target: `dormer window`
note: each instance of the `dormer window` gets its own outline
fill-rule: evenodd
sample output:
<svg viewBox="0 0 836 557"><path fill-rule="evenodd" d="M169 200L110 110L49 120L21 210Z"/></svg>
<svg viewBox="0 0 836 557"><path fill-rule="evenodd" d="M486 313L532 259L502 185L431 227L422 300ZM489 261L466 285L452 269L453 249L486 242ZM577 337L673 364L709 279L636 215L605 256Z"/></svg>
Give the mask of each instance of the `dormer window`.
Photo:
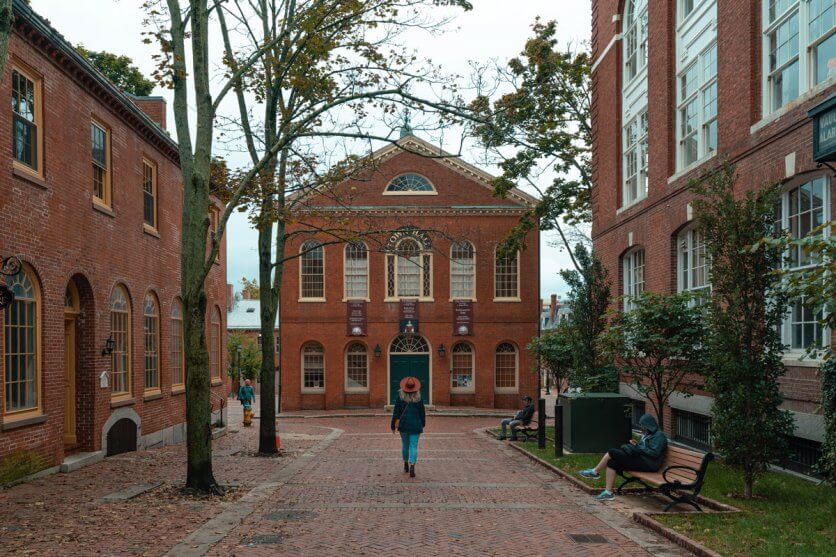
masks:
<svg viewBox="0 0 836 557"><path fill-rule="evenodd" d="M395 177L388 185L383 195L436 195L437 192L431 183L424 177L420 175L412 173L407 173Z"/></svg>

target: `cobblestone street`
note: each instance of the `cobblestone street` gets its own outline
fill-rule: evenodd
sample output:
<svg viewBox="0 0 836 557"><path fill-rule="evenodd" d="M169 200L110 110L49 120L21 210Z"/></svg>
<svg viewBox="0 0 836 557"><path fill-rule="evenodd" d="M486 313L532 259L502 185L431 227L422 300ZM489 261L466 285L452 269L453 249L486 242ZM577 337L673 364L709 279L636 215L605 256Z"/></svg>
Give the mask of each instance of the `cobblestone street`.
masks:
<svg viewBox="0 0 836 557"><path fill-rule="evenodd" d="M400 439L388 433L388 419L376 417L295 419L282 421L282 437L287 456L275 459L250 456L256 447L256 428L240 428L237 409L232 405L230 434L215 441L215 471L219 481L232 488L224 498L212 500L182 496L177 488L182 481L184 446L178 446L120 455L72 473L50 476L0 492L0 545L4 555L289 555L508 555L525 547L526 555L678 555L678 549L631 522L628 517L593 499L476 430L496 423L495 418L430 417L427 431L422 438L416 479L404 475L399 452Z"/></svg>

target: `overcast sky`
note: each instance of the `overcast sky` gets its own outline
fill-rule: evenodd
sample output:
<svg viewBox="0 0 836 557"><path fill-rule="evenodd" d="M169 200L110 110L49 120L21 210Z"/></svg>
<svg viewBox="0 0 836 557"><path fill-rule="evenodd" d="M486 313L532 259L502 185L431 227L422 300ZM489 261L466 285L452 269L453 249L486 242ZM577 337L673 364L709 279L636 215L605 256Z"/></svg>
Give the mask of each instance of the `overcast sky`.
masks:
<svg viewBox="0 0 836 557"><path fill-rule="evenodd" d="M465 75L470 73L469 62L495 60L503 62L518 54L530 32L530 26L536 17L557 20L561 42L578 43L588 41L590 36L590 0L473 0L474 11L459 15L444 35L431 37L424 34L412 46L424 57L429 58L449 72ZM130 56L145 74L150 74L153 67L152 57L155 46L143 44L141 0L32 0L31 4L38 13L45 17L73 44L83 43L86 47ZM239 289L241 277L257 277L256 235L243 214L236 213L227 229L228 261L228 280ZM569 266L568 256L555 246L555 237L551 234L542 234L541 294L546 299L550 293L565 293L565 286L557 274L559 270ZM171 92L159 88L153 93L167 97L171 108ZM495 173L495 169L486 167L487 172Z"/></svg>

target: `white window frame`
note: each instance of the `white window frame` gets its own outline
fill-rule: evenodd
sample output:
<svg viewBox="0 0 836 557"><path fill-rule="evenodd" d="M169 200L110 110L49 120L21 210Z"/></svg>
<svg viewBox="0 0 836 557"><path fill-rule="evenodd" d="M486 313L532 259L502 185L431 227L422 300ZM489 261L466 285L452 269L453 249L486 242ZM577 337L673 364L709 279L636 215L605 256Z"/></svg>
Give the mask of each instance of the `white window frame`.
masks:
<svg viewBox="0 0 836 557"><path fill-rule="evenodd" d="M623 308L625 312L631 311L635 306L634 299L640 296L645 291L646 279L646 255L645 251L641 246L633 249L623 256L622 270L623 284ZM641 280L638 281L637 270L641 268Z"/></svg>
<svg viewBox="0 0 836 557"><path fill-rule="evenodd" d="M369 272L370 266L370 253L367 245L363 242L351 242L346 244L343 250L343 265L344 281L343 279L344 288L343 301L354 300L359 300L370 301L369 292L369 286L370 276ZM354 245L363 247L365 254L365 294L360 296L349 296L349 289L348 284L350 279L363 276L360 272L349 274L348 257L348 249Z"/></svg>
<svg viewBox="0 0 836 557"><path fill-rule="evenodd" d="M622 32L623 50L623 74L625 86L641 76L647 66L648 56L648 0L627 0L624 17L624 28ZM632 35L635 35L635 70L633 74L628 76L629 61L632 55L632 49L630 49ZM633 6L638 3L643 4L637 12Z"/></svg>
<svg viewBox="0 0 836 557"><path fill-rule="evenodd" d="M647 197L649 180L648 175L649 160L648 153L648 123L647 109L645 108L627 122L622 131L623 141L623 162L622 201L621 206L624 208L639 202ZM627 184L633 177L636 181L636 192L634 196ZM632 126L636 126L635 141L630 140ZM635 169L631 168L630 161L635 152Z"/></svg>
<svg viewBox="0 0 836 557"><path fill-rule="evenodd" d="M718 111L717 60L717 43L715 39L697 55L690 62L677 76L676 93L678 101L677 108L677 124L676 128L677 140L677 167L679 171L698 165L713 156L716 152L716 144L712 150L709 145L709 130L711 125L716 124ZM685 135L684 130L686 112L692 104L696 106L695 128ZM684 81L687 77L690 70L696 68L698 74L695 84L687 97L683 97ZM696 141L696 157L690 161L686 160L686 138L695 137ZM706 107L711 103L709 93L713 90L713 115L706 116ZM706 76L706 67L713 54L714 72Z"/></svg>
<svg viewBox="0 0 836 557"><path fill-rule="evenodd" d="M498 296L497 293L498 284L497 277L498 264L499 260L498 251L498 247L494 249L493 282L493 302L521 302L521 280L521 252L516 250L516 296Z"/></svg>
<svg viewBox="0 0 836 557"><path fill-rule="evenodd" d="M353 341L346 345L344 352L344 377L345 393L368 393L369 391L370 376L369 355L368 346L361 342L357 341ZM365 361L366 387L349 387L349 363L348 361L351 348L356 345L362 346L364 350Z"/></svg>
<svg viewBox="0 0 836 557"><path fill-rule="evenodd" d="M711 291L710 272L710 264L708 257L705 239L698 227L692 226L677 234L677 286L678 292L691 292L696 297L695 304L698 300L709 297ZM694 286L694 272L698 268L694 266L695 256L701 249L706 260L705 266L706 284L699 286Z"/></svg>
<svg viewBox="0 0 836 557"><path fill-rule="evenodd" d="M326 259L325 246L317 240L309 240L304 242L303 242L299 249L298 265L299 281L299 302L326 302ZM322 297L304 297L303 268L305 253L305 246L309 244L309 242L317 242L322 252ZM314 250L310 250L309 253L313 251Z"/></svg>
<svg viewBox="0 0 836 557"><path fill-rule="evenodd" d="M438 195L438 191L432 182L424 176L415 172L405 172L393 177L386 185L382 195L387 196L431 196ZM389 188L393 182L399 178L412 175L416 176L425 181L433 190L416 191L412 190L400 191L389 191Z"/></svg>
<svg viewBox="0 0 836 557"><path fill-rule="evenodd" d="M416 299L422 302L430 302L434 301L434 289L433 270L434 264L432 252L426 249L419 238L408 236L398 241L393 253L387 253L385 259L385 296L384 301L389 302L399 301L402 299ZM401 244L405 241L413 241L418 245L420 262L419 269L419 296L401 296L400 293L398 264L400 257L399 253ZM389 289L390 269L390 260L393 261L394 278L394 296L390 295ZM424 286L427 280L429 281L429 293L425 290Z"/></svg>
<svg viewBox="0 0 836 557"><path fill-rule="evenodd" d="M468 342L464 341L454 342L450 352L450 373L451 371L450 385L451 393L470 394L475 393L476 374L475 369L476 351L474 346ZM459 346L463 346L469 348L470 362L470 385L466 387L453 386L453 381L455 372L454 365L454 360L457 353L456 350Z"/></svg>
<svg viewBox="0 0 836 557"><path fill-rule="evenodd" d="M797 100L812 90L823 90L836 81L833 76L827 77L818 84L815 83L815 51L824 42L836 33L836 25L815 39L810 40L810 11L809 0L796 0L789 5L784 12L775 15L774 20L770 21L770 0L763 0L762 5L762 19L763 23L762 42L762 61L763 67L762 94L762 108L764 116L784 111ZM798 18L798 44L797 53L775 69L770 70L771 35L796 14ZM784 101L780 107L774 107L773 87L774 77L797 61L798 65L798 93L796 97Z"/></svg>
<svg viewBox="0 0 836 557"><path fill-rule="evenodd" d="M502 341L496 345L493 352L494 360L493 386L495 394L517 394L519 391L519 361L520 351L516 344L510 341ZM507 344L514 348L515 384L513 387L497 387L497 355L499 354L498 349L504 344Z"/></svg>
<svg viewBox="0 0 836 557"><path fill-rule="evenodd" d="M477 256L475 247L473 243L467 240L463 240L458 242L453 242L450 249L450 300L464 300L477 301L476 292L476 260ZM454 275L459 276L467 276L467 264L460 264L454 256L454 251L458 245L468 244L472 252L472 257L469 271L471 286L471 296L457 296L454 290ZM457 265L460 272L455 271Z"/></svg>
<svg viewBox="0 0 836 557"><path fill-rule="evenodd" d="M326 382L327 378L326 369L325 348L323 344L317 341L306 341L302 346L300 353L301 393L311 393L316 394L325 392ZM318 346L321 351L322 361L322 387L306 387L305 384L306 362L306 348Z"/></svg>
<svg viewBox="0 0 836 557"><path fill-rule="evenodd" d="M790 211L790 194L808 184L823 180L822 222L828 222L832 219L831 208L833 193L833 181L828 174L811 176L811 178L802 182L794 182L782 192L780 202L781 208L780 223L776 222L776 225L780 224L781 230L791 232ZM791 300L788 304L787 313L780 326L781 340L787 347L784 355L786 360L797 360L804 356L809 357L805 348L793 348L792 343L792 329L793 325L795 300ZM792 271L799 271L816 267L815 261L793 267L785 260L784 267ZM825 327L821 333L825 344L831 337L831 331ZM826 238L834 231L825 229L821 232Z"/></svg>

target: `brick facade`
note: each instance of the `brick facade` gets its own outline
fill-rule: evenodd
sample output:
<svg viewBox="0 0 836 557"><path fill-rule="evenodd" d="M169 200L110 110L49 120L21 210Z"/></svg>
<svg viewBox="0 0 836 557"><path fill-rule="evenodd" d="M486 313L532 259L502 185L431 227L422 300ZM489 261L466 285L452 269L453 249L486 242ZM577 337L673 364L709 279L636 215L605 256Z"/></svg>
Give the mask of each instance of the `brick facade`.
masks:
<svg viewBox="0 0 836 557"><path fill-rule="evenodd" d="M68 453L100 451L108 430L118 418L126 417L136 424L140 447L181 440L186 407L184 391L172 392L171 345L171 306L179 295L182 182L175 143L125 96L73 55L72 49L42 18L15 3L16 19L9 49L9 60L0 87L0 98L12 98L11 71L20 64L37 74L42 83L43 179L30 178L12 163L12 114L7 105L0 113L0 255L16 255L24 262L39 291L36 312L39 340L36 359L40 368L39 396L41 411L32 419L20 421L4 413L0 425L0 459L17 450L36 450L52 465L60 463ZM131 392L127 400L112 403L111 388L100 388L99 374L112 371L111 357L101 355L111 331L110 296L118 284L128 292L130 311L129 331L130 345ZM91 117L110 128L112 143L112 201L110 211L93 203L91 159ZM70 284L77 290L81 309L74 317L76 444L65 447L63 442L66 405L65 344L65 293ZM158 299L160 394L144 396L145 368L143 302L148 292ZM225 377L226 254L225 247L207 282L207 340L212 311L216 309L221 318L221 377ZM158 211L156 232L143 225L143 157L156 163ZM4 347L12 340L4 338L4 327L0 327L0 372L6 376ZM226 389L220 382L214 387L216 408ZM154 100L157 113L151 117L160 122L165 103ZM5 400L4 382L0 382L0 400Z"/></svg>
<svg viewBox="0 0 836 557"><path fill-rule="evenodd" d="M593 0L592 18L593 95L592 106L593 138L593 238L596 252L611 273L614 294L623 295L622 257L630 250L640 246L645 252L645 290L659 292L677 291L677 235L691 224L689 182L726 160L735 165L739 176L738 187L741 192L780 182L789 187L823 176L830 191L830 216L836 215L831 172L817 167L812 160L812 124L806 112L836 91L833 78L813 86L778 111L766 111L762 99L764 88L762 14L762 3L745 0L716 1L716 14L708 22L716 28L717 52L717 115L718 129L716 154L680 170L677 165L677 28L684 29L676 14L678 2L648 2L647 112L648 116L648 189L646 198L623 208L622 187L624 176L622 145L624 119L622 107L624 49L625 2L616 0ZM786 359L790 370L782 382L786 408L808 416L816 410L820 397L820 382L813 367L801 366L797 359ZM674 424L666 419L668 429Z"/></svg>
<svg viewBox="0 0 836 557"><path fill-rule="evenodd" d="M432 244L432 301L419 301L419 333L429 345L431 404L507 408L518 407L520 394L536 395L537 383L534 362L525 348L538 331L539 301L539 235L532 231L520 256L519 301L494 301L494 252L497 245L517 222L529 199L520 193L506 199L493 198L486 174L454 158L432 159L409 151L439 154L437 148L409 134L398 142L408 150L388 146L377 154L380 165L366 179L344 183L331 197L349 198L358 232L384 231L362 237L369 249L368 276L367 335L358 337L348 336L343 272L345 243L325 244L325 302L300 302L299 258L289 260L284 270L281 301L281 374L282 410L309 408L380 407L389 403L388 387L390 346L399 333L400 301L386 301L386 245L395 230L408 226L426 232ZM467 238L475 247L475 300L473 304L473 335L453 336L453 303L451 299L450 258L452 242ZM324 347L325 388L323 393L309 394L302 390L301 351L305 342L316 341ZM471 393L451 393L451 353L455 342L468 342L474 353L474 384ZM495 349L502 342L511 342L518 352L518 381L512 393L494 393ZM354 340L364 343L368 357L368 391L358 393L346 391L345 350ZM438 195L382 195L390 180L405 173L414 173L425 177L434 185ZM304 233L295 235L285 250L289 254L297 254L303 242L314 237L325 241L327 237ZM308 207L335 206L321 197ZM446 350L443 357L438 353L442 343ZM375 356L375 347L380 347L380 356Z"/></svg>

